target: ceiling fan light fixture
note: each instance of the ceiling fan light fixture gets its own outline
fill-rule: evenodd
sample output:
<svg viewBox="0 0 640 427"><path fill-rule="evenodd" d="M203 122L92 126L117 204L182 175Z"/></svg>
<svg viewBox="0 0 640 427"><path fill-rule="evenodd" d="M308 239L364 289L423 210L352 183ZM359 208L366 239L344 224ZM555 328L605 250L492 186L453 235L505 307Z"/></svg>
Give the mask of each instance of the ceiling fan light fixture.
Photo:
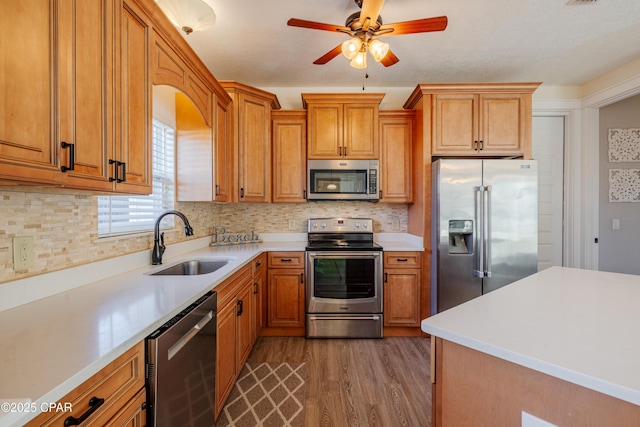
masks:
<svg viewBox="0 0 640 427"><path fill-rule="evenodd" d="M184 31L187 35L195 31L203 31L213 26L216 20L216 16L212 7L203 0L155 0L158 5L173 24Z"/></svg>
<svg viewBox="0 0 640 427"><path fill-rule="evenodd" d="M368 48L376 62L380 62L387 54L389 51L389 44L383 42L378 39L373 39L369 41Z"/></svg>
<svg viewBox="0 0 640 427"><path fill-rule="evenodd" d="M358 54L361 50L363 43L361 39L357 37L352 37L352 38L342 43L342 52L345 57L353 60Z"/></svg>
<svg viewBox="0 0 640 427"><path fill-rule="evenodd" d="M359 69L363 69L367 68L367 57L366 50L363 46L359 52L355 55L355 57L351 60L350 65L355 68Z"/></svg>

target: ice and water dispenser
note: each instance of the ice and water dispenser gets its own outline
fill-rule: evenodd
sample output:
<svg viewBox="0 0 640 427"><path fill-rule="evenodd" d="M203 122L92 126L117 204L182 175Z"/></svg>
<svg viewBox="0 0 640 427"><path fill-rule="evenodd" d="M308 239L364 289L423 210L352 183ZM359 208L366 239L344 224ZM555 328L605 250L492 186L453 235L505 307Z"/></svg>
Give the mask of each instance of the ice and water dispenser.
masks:
<svg viewBox="0 0 640 427"><path fill-rule="evenodd" d="M473 254L473 220L467 219L465 220L449 220L449 254Z"/></svg>

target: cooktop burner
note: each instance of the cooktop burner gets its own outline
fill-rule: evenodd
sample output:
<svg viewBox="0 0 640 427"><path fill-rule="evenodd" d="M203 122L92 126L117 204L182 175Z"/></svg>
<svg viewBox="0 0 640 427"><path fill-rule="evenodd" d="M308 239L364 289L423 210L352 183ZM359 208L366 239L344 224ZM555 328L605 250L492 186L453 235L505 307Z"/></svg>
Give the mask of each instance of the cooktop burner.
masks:
<svg viewBox="0 0 640 427"><path fill-rule="evenodd" d="M373 220L362 218L315 218L308 221L308 244L306 249L309 251L317 251L321 250L328 251L381 251L383 248L373 241Z"/></svg>

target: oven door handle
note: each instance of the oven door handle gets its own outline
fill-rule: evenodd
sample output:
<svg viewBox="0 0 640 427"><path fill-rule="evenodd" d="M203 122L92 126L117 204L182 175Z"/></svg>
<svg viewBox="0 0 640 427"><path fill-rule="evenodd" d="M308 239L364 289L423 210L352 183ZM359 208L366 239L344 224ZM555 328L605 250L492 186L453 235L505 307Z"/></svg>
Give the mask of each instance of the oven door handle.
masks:
<svg viewBox="0 0 640 427"><path fill-rule="evenodd" d="M196 335L201 332L205 325L209 323L214 317L213 311L209 311L208 313L204 315L200 321L195 325L172 345L168 350L168 360L170 360Z"/></svg>
<svg viewBox="0 0 640 427"><path fill-rule="evenodd" d="M310 321L323 320L380 320L380 315L362 316L317 316L309 315L308 318Z"/></svg>

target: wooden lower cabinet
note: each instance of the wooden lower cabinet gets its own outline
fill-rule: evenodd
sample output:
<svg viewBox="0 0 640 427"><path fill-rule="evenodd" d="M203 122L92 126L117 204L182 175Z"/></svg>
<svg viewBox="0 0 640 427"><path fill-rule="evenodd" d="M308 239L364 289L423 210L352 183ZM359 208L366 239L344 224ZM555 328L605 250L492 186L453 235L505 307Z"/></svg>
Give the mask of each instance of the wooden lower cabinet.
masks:
<svg viewBox="0 0 640 427"><path fill-rule="evenodd" d="M71 404L72 412L46 412L41 414L27 424L28 427L41 426L56 426L65 425L65 420L80 419L92 409L92 398L104 399L103 403L93 405L98 407L81 423L82 427L95 426L125 426L134 427L146 425L146 404L144 364L145 360L144 342L140 342L120 356L75 389L59 400L60 405Z"/></svg>
<svg viewBox="0 0 640 427"><path fill-rule="evenodd" d="M304 268L305 252L269 252L268 257L267 304L267 324L260 335L269 336L304 336L305 332L305 273Z"/></svg>
<svg viewBox="0 0 640 427"><path fill-rule="evenodd" d="M266 285L267 257L266 253L263 253L255 257L252 261L253 294L254 324L252 330L253 334L252 341L254 344L264 325L266 325L267 302L266 295Z"/></svg>
<svg viewBox="0 0 640 427"><path fill-rule="evenodd" d="M251 262L246 265L224 282L216 287L218 298L216 349L216 389L215 416L218 417L253 347L256 333L254 329L256 316L253 280Z"/></svg>
<svg viewBox="0 0 640 427"><path fill-rule="evenodd" d="M384 299L384 319L385 335L420 335L421 307L421 298L422 276L421 271L422 257L420 252L384 252L384 287L383 291ZM409 329L396 329L398 328L411 328Z"/></svg>
<svg viewBox="0 0 640 427"><path fill-rule="evenodd" d="M440 338L432 337L431 363L432 397L432 427L481 426L505 427L522 425L522 413L526 412L553 425L562 426L635 426L640 418L640 406L610 396L470 348Z"/></svg>

